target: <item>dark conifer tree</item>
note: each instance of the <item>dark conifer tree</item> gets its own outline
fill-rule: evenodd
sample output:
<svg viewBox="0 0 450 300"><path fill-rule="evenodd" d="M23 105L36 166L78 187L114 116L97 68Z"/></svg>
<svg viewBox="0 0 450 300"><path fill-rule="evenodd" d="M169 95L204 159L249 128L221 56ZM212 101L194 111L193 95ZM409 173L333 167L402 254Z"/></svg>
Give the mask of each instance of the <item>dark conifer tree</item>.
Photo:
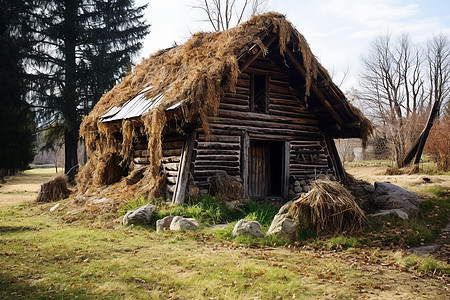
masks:
<svg viewBox="0 0 450 300"><path fill-rule="evenodd" d="M30 62L35 67L31 75L35 84L32 94L30 98L34 106L38 109L40 125L46 126L57 133L50 136L59 136L63 138L65 145L65 171L72 182L78 169L77 153L78 131L82 116L88 113L99 99L102 94L114 86L117 81L123 74L131 60L142 47L142 40L148 32L149 27L143 18L143 12L146 6L134 7L134 0L79 0L45 1L41 0L35 9L36 21L32 30L37 38L37 42L30 56Z"/></svg>
<svg viewBox="0 0 450 300"><path fill-rule="evenodd" d="M29 22L28 14L30 7L30 2L21 0L0 0L0 178L5 176L12 175L27 168L28 164L33 160L35 143L35 130L34 115L29 106L25 101L26 89L26 82L25 73L22 65L24 57L31 43L29 33L23 26Z"/></svg>

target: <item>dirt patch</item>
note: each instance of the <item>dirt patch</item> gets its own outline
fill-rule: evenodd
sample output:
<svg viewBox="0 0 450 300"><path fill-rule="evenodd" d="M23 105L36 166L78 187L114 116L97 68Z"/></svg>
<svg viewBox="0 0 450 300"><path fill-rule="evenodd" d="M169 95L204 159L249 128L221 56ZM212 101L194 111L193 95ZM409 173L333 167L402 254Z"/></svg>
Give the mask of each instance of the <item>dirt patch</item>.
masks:
<svg viewBox="0 0 450 300"><path fill-rule="evenodd" d="M28 202L35 201L41 184L49 180L55 173L55 169L43 168L37 168L35 169L28 170L20 174L6 178L6 182L0 186L0 207L19 205Z"/></svg>
<svg viewBox="0 0 450 300"><path fill-rule="evenodd" d="M436 175L416 174L410 175L406 174L400 175L384 175L386 168L385 166L352 166L346 165L345 170L357 179L366 181L372 184L375 182L389 182L400 186L413 192L417 192L424 188L435 185L437 185L450 189L450 175Z"/></svg>

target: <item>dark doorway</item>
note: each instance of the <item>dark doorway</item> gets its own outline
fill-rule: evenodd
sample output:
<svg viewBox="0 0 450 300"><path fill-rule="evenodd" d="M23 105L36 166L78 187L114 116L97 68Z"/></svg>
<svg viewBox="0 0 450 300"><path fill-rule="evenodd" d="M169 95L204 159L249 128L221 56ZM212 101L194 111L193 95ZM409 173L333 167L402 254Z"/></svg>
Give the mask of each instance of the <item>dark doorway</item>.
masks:
<svg viewBox="0 0 450 300"><path fill-rule="evenodd" d="M283 193L282 182L284 177L283 174L283 142L262 140L251 140L249 150L249 180L248 184L249 190L249 197L254 198L282 197Z"/></svg>

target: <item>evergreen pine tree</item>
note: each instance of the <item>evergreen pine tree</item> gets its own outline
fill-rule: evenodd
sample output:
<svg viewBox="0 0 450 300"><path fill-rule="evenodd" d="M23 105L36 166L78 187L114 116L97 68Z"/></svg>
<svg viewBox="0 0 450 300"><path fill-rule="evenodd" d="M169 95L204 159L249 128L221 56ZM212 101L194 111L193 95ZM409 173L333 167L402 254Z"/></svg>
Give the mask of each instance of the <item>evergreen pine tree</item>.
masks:
<svg viewBox="0 0 450 300"><path fill-rule="evenodd" d="M26 25L29 21L28 14L30 7L30 2L21 0L10 0L8 1L0 0L0 178L5 176L12 175L27 168L29 163L33 160L35 143L35 130L34 115L29 106L25 101L26 89L26 80L23 65L24 56L30 45L29 32L25 29Z"/></svg>
<svg viewBox="0 0 450 300"><path fill-rule="evenodd" d="M131 59L142 47L141 41L148 32L149 27L143 19L143 11L147 6L134 7L134 0L78 0L48 1L40 0L35 11L38 16L32 30L37 38L37 42L30 56L30 61L35 68L32 75L35 86L32 100L34 105L38 108L40 124L58 133L51 136L62 136L65 144L65 171L72 182L78 169L77 153L78 131L82 116L89 112L103 93L114 86L117 81L123 74Z"/></svg>

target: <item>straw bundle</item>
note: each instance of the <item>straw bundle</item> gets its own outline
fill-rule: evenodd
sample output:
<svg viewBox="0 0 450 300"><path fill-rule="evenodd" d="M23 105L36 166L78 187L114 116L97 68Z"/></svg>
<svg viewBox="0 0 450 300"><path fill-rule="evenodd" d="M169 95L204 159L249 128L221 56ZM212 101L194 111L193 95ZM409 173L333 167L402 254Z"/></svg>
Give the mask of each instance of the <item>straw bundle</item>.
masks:
<svg viewBox="0 0 450 300"><path fill-rule="evenodd" d="M226 201L244 200L244 194L242 184L234 178L229 176L225 171L218 171L210 180L210 193L215 195L219 195Z"/></svg>
<svg viewBox="0 0 450 300"><path fill-rule="evenodd" d="M39 193L38 192L37 202L51 202L60 200L68 197L72 193L68 188L68 181L67 176L63 175L57 175L47 182L41 185Z"/></svg>
<svg viewBox="0 0 450 300"><path fill-rule="evenodd" d="M360 208L355 201L353 196L338 182L326 180L316 180L312 185L312 189L308 194L304 195L294 202L290 209L290 214L303 226L310 226L318 233L332 233L346 231L353 231L361 229L365 218L364 212Z"/></svg>

